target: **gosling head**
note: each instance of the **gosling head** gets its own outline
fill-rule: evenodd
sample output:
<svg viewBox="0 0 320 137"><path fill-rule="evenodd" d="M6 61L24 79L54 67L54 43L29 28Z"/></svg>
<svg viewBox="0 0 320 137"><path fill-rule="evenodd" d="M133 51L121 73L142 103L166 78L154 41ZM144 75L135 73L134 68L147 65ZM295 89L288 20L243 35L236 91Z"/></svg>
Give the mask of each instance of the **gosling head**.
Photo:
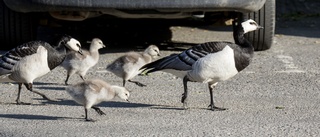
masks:
<svg viewBox="0 0 320 137"><path fill-rule="evenodd" d="M263 29L263 27L257 24L254 20L250 19L248 19L248 20L241 23L242 29L243 27L244 33L245 33L261 29Z"/></svg>
<svg viewBox="0 0 320 137"><path fill-rule="evenodd" d="M128 97L129 99L130 94L128 90L126 88L122 87L117 87L116 91L116 95L121 99L125 100L129 102Z"/></svg>
<svg viewBox="0 0 320 137"><path fill-rule="evenodd" d="M93 38L91 42L87 42L90 43L91 43L90 48L91 49L99 50L100 49L106 47L103 43L101 39L97 38Z"/></svg>
<svg viewBox="0 0 320 137"><path fill-rule="evenodd" d="M71 50L78 52L81 54L82 54L81 45L79 41L74 38L70 37L72 36L64 35L66 36L63 36L61 41L64 45L65 43L65 46Z"/></svg>
<svg viewBox="0 0 320 137"><path fill-rule="evenodd" d="M160 52L159 48L155 45L151 45L145 50L145 54L146 53L153 57L154 58L158 56L160 56Z"/></svg>

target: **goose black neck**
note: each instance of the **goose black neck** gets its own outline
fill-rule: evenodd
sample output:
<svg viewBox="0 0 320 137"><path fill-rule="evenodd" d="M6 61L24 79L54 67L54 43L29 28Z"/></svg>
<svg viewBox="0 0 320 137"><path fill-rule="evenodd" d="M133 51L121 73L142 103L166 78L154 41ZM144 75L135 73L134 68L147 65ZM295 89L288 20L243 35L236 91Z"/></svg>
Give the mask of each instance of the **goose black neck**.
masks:
<svg viewBox="0 0 320 137"><path fill-rule="evenodd" d="M48 53L48 65L51 71L53 69L62 63L66 56L67 51L68 53L68 48L65 47L65 42L64 42L60 40L54 48L50 47L52 48Z"/></svg>
<svg viewBox="0 0 320 137"><path fill-rule="evenodd" d="M252 50L253 52L253 47L251 43L244 37L244 33L245 34L242 26L240 25L235 25L235 23L233 23L233 34L234 40L236 44L243 48L249 49L250 51Z"/></svg>
<svg viewBox="0 0 320 137"><path fill-rule="evenodd" d="M66 42L63 38L59 41L58 42L56 48L57 51L61 54L66 54L67 53L69 49L65 47Z"/></svg>

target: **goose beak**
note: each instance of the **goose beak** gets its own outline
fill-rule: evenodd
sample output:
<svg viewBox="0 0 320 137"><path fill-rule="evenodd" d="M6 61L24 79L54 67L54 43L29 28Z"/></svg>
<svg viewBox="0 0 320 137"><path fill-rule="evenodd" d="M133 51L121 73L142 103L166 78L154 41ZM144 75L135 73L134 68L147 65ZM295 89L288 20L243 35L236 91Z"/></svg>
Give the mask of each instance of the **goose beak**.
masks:
<svg viewBox="0 0 320 137"><path fill-rule="evenodd" d="M127 98L126 101L130 103L130 102Z"/></svg>
<svg viewBox="0 0 320 137"><path fill-rule="evenodd" d="M258 29L265 29L261 26L258 26Z"/></svg>
<svg viewBox="0 0 320 137"><path fill-rule="evenodd" d="M78 53L82 55L83 55L82 49L80 47Z"/></svg>

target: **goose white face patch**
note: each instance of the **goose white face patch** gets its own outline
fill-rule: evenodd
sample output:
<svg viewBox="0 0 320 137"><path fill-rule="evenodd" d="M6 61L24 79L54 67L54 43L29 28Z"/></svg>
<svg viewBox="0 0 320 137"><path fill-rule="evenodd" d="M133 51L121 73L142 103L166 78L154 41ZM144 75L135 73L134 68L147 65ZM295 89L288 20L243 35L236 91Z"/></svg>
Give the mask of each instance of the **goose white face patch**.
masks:
<svg viewBox="0 0 320 137"><path fill-rule="evenodd" d="M68 48L71 48L69 49L76 51L77 53L80 49L81 45L79 41L73 38L71 38L67 43Z"/></svg>
<svg viewBox="0 0 320 137"><path fill-rule="evenodd" d="M244 33L250 32L258 29L259 27L259 26L254 20L250 19L246 21L241 23L242 27L243 27Z"/></svg>

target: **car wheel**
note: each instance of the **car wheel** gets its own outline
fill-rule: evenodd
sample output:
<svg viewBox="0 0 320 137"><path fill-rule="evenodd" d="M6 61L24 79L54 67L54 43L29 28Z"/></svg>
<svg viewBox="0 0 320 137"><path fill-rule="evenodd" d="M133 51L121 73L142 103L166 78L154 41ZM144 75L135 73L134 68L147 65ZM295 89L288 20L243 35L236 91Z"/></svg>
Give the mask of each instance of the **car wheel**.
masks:
<svg viewBox="0 0 320 137"><path fill-rule="evenodd" d="M260 29L260 30L249 33L245 36L253 45L256 51L260 51L269 49L272 45L273 44L273 40L275 29L275 0L266 0L266 2L265 4L259 11L251 13L244 14L244 19L249 19L249 18L254 20L260 25L264 27L264 29Z"/></svg>
<svg viewBox="0 0 320 137"><path fill-rule="evenodd" d="M1 45L0 49L3 50L7 50L17 46L23 43L34 39L35 37L36 32L34 28L34 22L31 17L31 14L24 13L20 13L13 11L6 6L4 2L0 0L0 39Z"/></svg>

